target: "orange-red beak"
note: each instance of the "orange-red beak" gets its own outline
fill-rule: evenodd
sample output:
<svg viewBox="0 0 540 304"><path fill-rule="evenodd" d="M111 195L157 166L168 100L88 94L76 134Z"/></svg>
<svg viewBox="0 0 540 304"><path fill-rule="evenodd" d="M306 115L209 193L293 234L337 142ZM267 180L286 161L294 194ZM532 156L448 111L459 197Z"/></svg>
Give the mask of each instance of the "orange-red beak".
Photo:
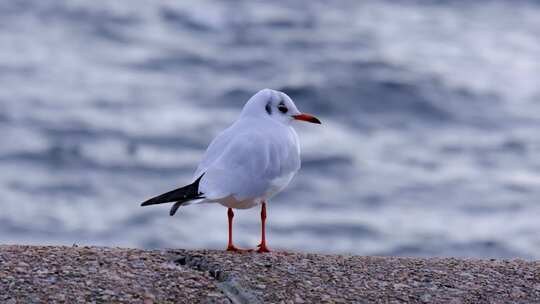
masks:
<svg viewBox="0 0 540 304"><path fill-rule="evenodd" d="M309 114L300 114L298 115L293 115L292 117L297 120L307 121L308 122L312 123L321 124L320 120L314 116Z"/></svg>

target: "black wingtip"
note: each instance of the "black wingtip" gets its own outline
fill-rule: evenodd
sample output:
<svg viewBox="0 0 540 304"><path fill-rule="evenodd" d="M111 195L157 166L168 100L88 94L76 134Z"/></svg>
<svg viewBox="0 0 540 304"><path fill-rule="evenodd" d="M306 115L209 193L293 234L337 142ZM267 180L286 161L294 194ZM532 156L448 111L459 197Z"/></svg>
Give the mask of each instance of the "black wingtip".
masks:
<svg viewBox="0 0 540 304"><path fill-rule="evenodd" d="M169 214L170 216L174 216L177 211L179 208L183 203L184 202L175 202L175 203L171 208Z"/></svg>
<svg viewBox="0 0 540 304"><path fill-rule="evenodd" d="M140 204L141 207L151 205L160 203L159 200L160 196L156 197L155 197L147 200Z"/></svg>
<svg viewBox="0 0 540 304"><path fill-rule="evenodd" d="M199 185L200 182L203 176L204 176L206 172L205 172L201 174L199 178L197 178L195 182L193 184L197 187L197 191L198 191Z"/></svg>
<svg viewBox="0 0 540 304"><path fill-rule="evenodd" d="M183 202L194 199L201 198L202 193L198 190L200 182L205 173L203 173L200 177L195 180L192 184L186 186L160 195L152 198L145 201L140 204L141 207L152 205L172 202L176 201ZM178 209L179 206L175 208Z"/></svg>

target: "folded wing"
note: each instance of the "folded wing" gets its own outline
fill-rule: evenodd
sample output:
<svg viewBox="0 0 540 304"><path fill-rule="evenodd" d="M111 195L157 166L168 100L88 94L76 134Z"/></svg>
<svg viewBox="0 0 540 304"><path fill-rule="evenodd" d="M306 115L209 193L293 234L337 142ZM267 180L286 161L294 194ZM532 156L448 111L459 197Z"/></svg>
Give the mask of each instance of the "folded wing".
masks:
<svg viewBox="0 0 540 304"><path fill-rule="evenodd" d="M271 186L271 182L280 175L281 161L279 155L279 151L276 146L262 134L252 130L236 134L227 141L210 146L206 154L213 157L213 159L204 158L196 174L205 173L200 186L201 192L205 193L206 198L210 200L217 200L232 195L239 199L259 197L263 197Z"/></svg>

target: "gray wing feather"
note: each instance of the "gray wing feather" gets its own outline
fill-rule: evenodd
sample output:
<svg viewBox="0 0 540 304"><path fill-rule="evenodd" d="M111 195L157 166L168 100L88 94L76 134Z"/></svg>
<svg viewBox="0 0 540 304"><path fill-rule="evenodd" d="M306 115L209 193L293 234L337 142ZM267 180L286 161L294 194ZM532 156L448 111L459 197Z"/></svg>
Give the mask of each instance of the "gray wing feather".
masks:
<svg viewBox="0 0 540 304"><path fill-rule="evenodd" d="M239 134L233 138L223 147L221 153L212 162L208 162L205 172L205 177L201 182L201 189L209 199L218 199L233 195L240 199L254 197L262 196L270 186L271 181L279 175L279 159L270 142L253 132L243 134Z"/></svg>

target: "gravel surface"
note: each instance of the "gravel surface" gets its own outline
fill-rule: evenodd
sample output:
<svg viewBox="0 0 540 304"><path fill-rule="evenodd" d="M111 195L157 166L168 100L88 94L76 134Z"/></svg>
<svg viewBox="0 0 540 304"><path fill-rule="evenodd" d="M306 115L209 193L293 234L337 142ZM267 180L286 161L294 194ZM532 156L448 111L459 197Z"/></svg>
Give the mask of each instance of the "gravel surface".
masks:
<svg viewBox="0 0 540 304"><path fill-rule="evenodd" d="M247 253L243 254L204 250L170 250L152 251L136 249L89 247L59 247L13 246L2 245L0 249L0 303L72 303L76 302L115 303L475 303L540 303L540 261L506 260L472 260L449 258L404 258L348 256L277 252L269 254Z"/></svg>

